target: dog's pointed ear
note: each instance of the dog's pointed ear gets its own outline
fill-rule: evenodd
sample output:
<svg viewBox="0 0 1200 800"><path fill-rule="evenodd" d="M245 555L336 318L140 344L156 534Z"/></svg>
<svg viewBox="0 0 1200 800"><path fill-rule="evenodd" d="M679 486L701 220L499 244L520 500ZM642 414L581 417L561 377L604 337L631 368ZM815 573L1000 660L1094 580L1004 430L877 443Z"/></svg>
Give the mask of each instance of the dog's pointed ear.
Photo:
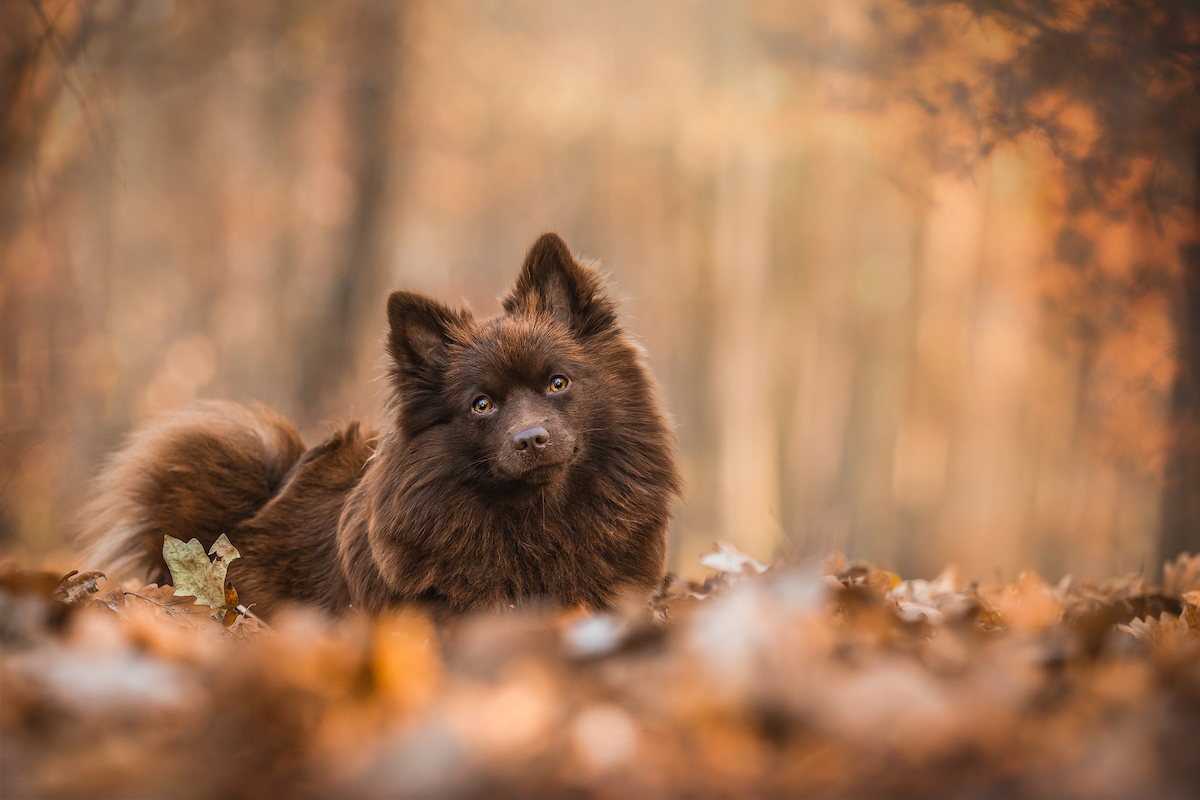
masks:
<svg viewBox="0 0 1200 800"><path fill-rule="evenodd" d="M588 336L602 333L616 327L616 305L605 293L601 279L593 269L576 261L562 238L552 232L539 237L528 251L516 285L502 304L508 314L545 315L553 316L580 335Z"/></svg>
<svg viewBox="0 0 1200 800"><path fill-rule="evenodd" d="M470 312L453 310L433 299L414 292L395 291L388 298L388 316L389 326L387 349L399 374L406 376L428 375L432 371L440 371L445 359L447 346L453 341L453 333L470 321Z"/></svg>

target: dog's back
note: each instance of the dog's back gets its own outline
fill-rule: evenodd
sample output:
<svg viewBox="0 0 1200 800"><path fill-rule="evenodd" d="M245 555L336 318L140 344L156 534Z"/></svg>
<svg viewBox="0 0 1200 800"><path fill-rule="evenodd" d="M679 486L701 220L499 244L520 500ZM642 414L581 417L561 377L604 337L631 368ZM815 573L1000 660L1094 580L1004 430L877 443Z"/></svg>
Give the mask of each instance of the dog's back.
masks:
<svg viewBox="0 0 1200 800"><path fill-rule="evenodd" d="M207 550L221 533L228 533L266 504L306 447L292 424L262 405L252 409L233 403L208 400L155 421L138 431L125 448L114 455L96 482L92 497L81 513L82 540L87 550L87 566L104 571L111 579L136 578L143 581L161 583L170 579L161 553L165 534L186 541L196 537Z"/></svg>

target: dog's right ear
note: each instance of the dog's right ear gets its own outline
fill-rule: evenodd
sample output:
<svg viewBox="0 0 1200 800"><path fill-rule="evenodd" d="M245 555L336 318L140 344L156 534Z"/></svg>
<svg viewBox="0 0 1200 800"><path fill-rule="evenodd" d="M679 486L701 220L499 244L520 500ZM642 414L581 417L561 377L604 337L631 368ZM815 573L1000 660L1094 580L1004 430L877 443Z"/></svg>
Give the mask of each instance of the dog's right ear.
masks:
<svg viewBox="0 0 1200 800"><path fill-rule="evenodd" d="M389 296L388 305L389 332L386 349L393 360L397 374L406 377L431 377L440 371L445 361L446 348L453 340L453 333L469 321L469 312L455 311L433 299L414 292L396 291Z"/></svg>

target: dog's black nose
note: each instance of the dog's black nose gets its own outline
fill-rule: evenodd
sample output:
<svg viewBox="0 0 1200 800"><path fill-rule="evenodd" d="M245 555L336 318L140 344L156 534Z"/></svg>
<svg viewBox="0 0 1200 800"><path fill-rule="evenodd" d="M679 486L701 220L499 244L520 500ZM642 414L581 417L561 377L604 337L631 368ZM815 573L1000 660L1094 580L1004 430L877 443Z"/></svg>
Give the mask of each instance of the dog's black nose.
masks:
<svg viewBox="0 0 1200 800"><path fill-rule="evenodd" d="M544 449L550 442L549 433L541 426L526 429L515 434L513 440L514 449L519 452L530 452Z"/></svg>

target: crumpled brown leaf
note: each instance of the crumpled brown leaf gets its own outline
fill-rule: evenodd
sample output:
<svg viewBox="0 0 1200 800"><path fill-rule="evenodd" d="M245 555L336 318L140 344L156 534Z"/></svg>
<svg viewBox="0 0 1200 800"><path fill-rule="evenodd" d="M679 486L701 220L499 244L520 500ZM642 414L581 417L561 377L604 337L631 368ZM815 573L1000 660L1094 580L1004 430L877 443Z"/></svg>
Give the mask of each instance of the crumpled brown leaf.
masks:
<svg viewBox="0 0 1200 800"><path fill-rule="evenodd" d="M191 629L207 627L207 622L213 616L211 608L195 602L195 598L189 595L177 595L177 586L151 584L132 590L124 590L122 607L126 615L151 615L162 618Z"/></svg>
<svg viewBox="0 0 1200 800"><path fill-rule="evenodd" d="M1194 555L1187 553L1182 553L1171 562L1165 563L1163 569L1163 593L1180 595L1190 592L1200 590L1200 554Z"/></svg>
<svg viewBox="0 0 1200 800"><path fill-rule="evenodd" d="M99 571L89 571L81 573L74 570L64 576L52 595L53 598L68 605L77 605L89 601L97 593L97 581L105 577L104 573Z"/></svg>
<svg viewBox="0 0 1200 800"><path fill-rule="evenodd" d="M726 542L718 542L715 546L716 550L701 557L700 562L703 566L725 573L740 575L748 569L760 574L768 570L768 566L740 551L732 545Z"/></svg>
<svg viewBox="0 0 1200 800"><path fill-rule="evenodd" d="M1200 637L1200 630L1192 626L1186 616L1176 616L1163 612L1159 618L1148 617L1143 619L1136 619L1127 625L1119 625L1118 629L1131 634L1139 641L1155 649L1174 647Z"/></svg>

